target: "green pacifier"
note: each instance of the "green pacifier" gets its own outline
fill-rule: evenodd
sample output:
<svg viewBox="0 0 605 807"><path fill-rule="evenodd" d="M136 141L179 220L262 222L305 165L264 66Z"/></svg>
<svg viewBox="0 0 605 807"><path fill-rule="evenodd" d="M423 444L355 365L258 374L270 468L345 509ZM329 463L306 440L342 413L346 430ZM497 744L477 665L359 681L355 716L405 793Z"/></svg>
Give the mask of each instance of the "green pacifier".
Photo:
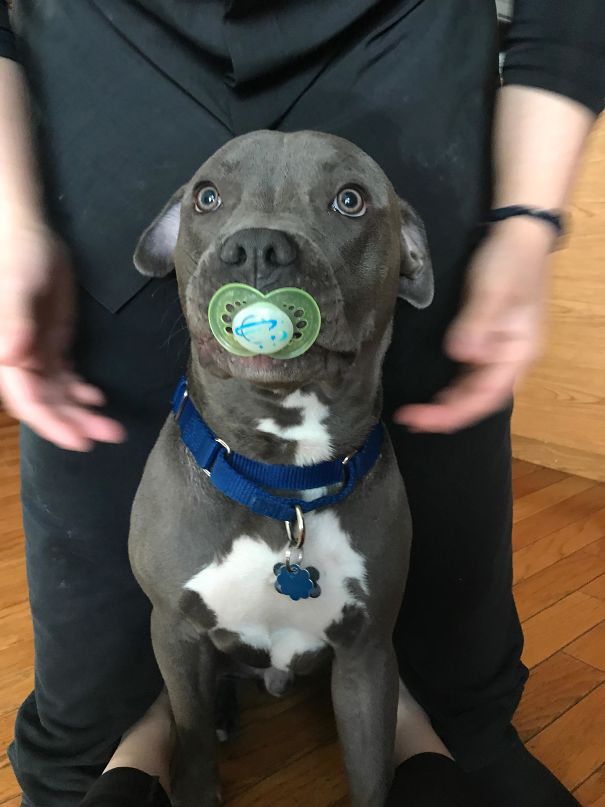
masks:
<svg viewBox="0 0 605 807"><path fill-rule="evenodd" d="M267 354L279 359L295 358L308 350L316 340L321 326L321 316L319 308L313 297L302 289L288 287L277 289L265 295L254 288L245 284L231 283L220 287L210 300L208 311L208 319L213 335L222 346L231 353L240 356Z"/></svg>

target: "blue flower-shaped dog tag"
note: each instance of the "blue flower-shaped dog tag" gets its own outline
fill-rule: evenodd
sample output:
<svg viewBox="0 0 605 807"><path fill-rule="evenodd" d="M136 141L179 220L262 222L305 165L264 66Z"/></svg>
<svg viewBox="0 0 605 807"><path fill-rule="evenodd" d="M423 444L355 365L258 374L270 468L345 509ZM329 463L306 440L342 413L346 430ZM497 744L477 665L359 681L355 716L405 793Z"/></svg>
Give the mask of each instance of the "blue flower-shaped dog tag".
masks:
<svg viewBox="0 0 605 807"><path fill-rule="evenodd" d="M274 571L276 575L275 588L278 592L290 597L294 601L301 599L313 598L318 597L320 593L320 589L316 581L320 574L314 569L309 569L303 568L296 564L290 565L290 572L284 564L276 564Z"/></svg>

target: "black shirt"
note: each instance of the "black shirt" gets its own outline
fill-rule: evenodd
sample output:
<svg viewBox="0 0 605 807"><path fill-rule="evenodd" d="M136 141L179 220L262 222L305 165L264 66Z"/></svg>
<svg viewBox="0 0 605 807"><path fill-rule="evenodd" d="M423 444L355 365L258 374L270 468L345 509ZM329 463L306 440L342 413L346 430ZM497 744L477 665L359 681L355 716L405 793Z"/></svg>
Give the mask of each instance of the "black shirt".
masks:
<svg viewBox="0 0 605 807"><path fill-rule="evenodd" d="M117 312L147 281L133 269L131 255L137 238L176 187L197 169L202 158L234 135L261 128L316 128L346 137L371 153L392 177L403 184L431 227L434 259L444 277L470 237L489 195L489 146L493 97L497 85L496 8L493 0L91 0L14 0L11 34L5 2L0 1L3 53L23 62L30 88L48 221L72 248L79 283L101 304ZM542 88L571 97L598 113L602 108L605 89L605 30L598 0L517 0L505 76L506 82ZM376 148L371 134L364 140L367 127L378 129Z"/></svg>
<svg viewBox="0 0 605 807"><path fill-rule="evenodd" d="M323 0L291 0L287 3L269 3L264 0L206 0L202 8L161 0L139 0L129 3L108 3L118 9L117 13L151 15L222 65L225 74L234 86L241 86L322 48L332 39L363 20L364 16L390 0ZM513 19L506 45L507 54L503 73L504 83L528 86L552 91L576 100L598 114L605 106L605 17L603 0L516 0ZM6 0L0 0L0 56L17 59L17 49L10 25ZM287 54L281 46L286 30L288 45ZM27 29L27 10L21 24ZM204 26L199 25L200 14L204 14ZM193 14L198 24L191 25ZM80 0L91 4L95 0Z"/></svg>

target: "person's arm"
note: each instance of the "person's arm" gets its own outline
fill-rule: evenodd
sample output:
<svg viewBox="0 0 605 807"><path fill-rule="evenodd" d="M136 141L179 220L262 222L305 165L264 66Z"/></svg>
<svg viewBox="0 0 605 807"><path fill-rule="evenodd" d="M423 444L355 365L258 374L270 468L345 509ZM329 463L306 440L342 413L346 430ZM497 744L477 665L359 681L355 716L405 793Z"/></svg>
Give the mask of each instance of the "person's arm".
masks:
<svg viewBox="0 0 605 807"><path fill-rule="evenodd" d="M507 39L503 76L504 86L499 95L495 125L495 141L496 177L494 207L518 203L547 208L562 208L567 202L585 141L595 117L605 106L605 2L599 0L516 0L514 18Z"/></svg>
<svg viewBox="0 0 605 807"><path fill-rule="evenodd" d="M511 47L505 62L504 87L499 91L494 126L495 184L493 206L524 205L557 210L566 205L586 139L605 98L605 11L601 0L518 0L510 37ZM507 404L516 382L540 351L544 310L547 296L549 255L555 242L555 231L548 223L520 216L495 224L473 257L468 272L466 301L447 333L445 348L451 357L467 366L464 372L430 404L403 407L395 419L415 430L445 432L465 427Z"/></svg>
<svg viewBox="0 0 605 807"><path fill-rule="evenodd" d="M34 179L37 173L34 167L34 158L28 122L25 80L20 67L16 61L17 57L15 39L10 25L8 7L4 0L0 0L0 223L5 225L16 216L34 214L40 216L40 195Z"/></svg>
<svg viewBox="0 0 605 807"><path fill-rule="evenodd" d="M44 223L41 186L32 142L25 78L16 60L14 42L9 30L6 3L0 7L0 245L0 397L7 410L42 436L62 447L77 450L89 450L95 440L117 442L124 438L122 426L90 409L104 402L102 394L72 373L68 361L73 313L72 275L67 250Z"/></svg>
<svg viewBox="0 0 605 807"><path fill-rule="evenodd" d="M41 200L40 189L36 180L37 174L28 118L26 85L22 70L18 63L9 58L0 55L0 226L7 227L16 219L41 218Z"/></svg>

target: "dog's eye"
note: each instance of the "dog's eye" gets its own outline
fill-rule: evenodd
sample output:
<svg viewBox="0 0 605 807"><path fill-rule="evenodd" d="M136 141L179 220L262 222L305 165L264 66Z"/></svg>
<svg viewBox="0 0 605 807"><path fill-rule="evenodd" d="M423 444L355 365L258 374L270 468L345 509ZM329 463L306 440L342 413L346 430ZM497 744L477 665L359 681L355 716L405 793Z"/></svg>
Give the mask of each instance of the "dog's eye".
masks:
<svg viewBox="0 0 605 807"><path fill-rule="evenodd" d="M197 189L194 196L195 210L199 213L208 213L217 210L221 205L222 201L219 193L215 186L210 184L207 184Z"/></svg>
<svg viewBox="0 0 605 807"><path fill-rule="evenodd" d="M366 202L360 190L351 187L349 188L342 188L334 199L331 205L331 209L346 216L353 217L358 217L363 215L366 211Z"/></svg>

